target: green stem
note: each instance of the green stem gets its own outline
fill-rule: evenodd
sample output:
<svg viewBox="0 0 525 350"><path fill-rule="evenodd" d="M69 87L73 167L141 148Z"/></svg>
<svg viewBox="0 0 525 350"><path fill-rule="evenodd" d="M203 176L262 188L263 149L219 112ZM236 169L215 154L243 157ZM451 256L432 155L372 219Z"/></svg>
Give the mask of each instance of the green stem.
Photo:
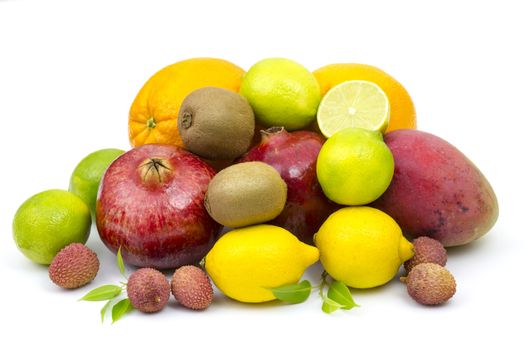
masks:
<svg viewBox="0 0 525 350"><path fill-rule="evenodd" d="M326 298L324 291L325 287L329 285L328 280L327 282L328 273L325 271L322 272L321 279L319 289L319 294L323 301L327 299Z"/></svg>
<svg viewBox="0 0 525 350"><path fill-rule="evenodd" d="M149 118L146 122L146 124L147 128L152 129L156 127L156 122L154 118L153 117Z"/></svg>

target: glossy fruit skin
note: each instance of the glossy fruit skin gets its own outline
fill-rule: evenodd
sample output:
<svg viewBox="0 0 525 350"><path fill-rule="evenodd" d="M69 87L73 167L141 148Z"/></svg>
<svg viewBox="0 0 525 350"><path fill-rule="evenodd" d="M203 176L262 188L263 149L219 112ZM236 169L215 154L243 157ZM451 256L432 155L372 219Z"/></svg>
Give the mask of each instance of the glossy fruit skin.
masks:
<svg viewBox="0 0 525 350"><path fill-rule="evenodd" d="M302 131L288 132L280 127L274 127L261 132L262 136L261 142L240 158L238 162L261 161L270 165L277 170L287 185L287 200L284 208L280 215L268 223L284 228L292 233L305 243L313 244L313 236L328 216L340 207L326 198L317 180L316 169L317 156L325 139L321 135L308 131Z"/></svg>
<svg viewBox="0 0 525 350"><path fill-rule="evenodd" d="M340 281L353 288L372 288L385 284L394 278L401 264L412 257L414 253L412 244L404 238L400 227L390 216L374 208L363 206L344 207L332 214L322 225L315 237L315 244L319 250L321 262L326 272L336 280Z"/></svg>
<svg viewBox="0 0 525 350"><path fill-rule="evenodd" d="M243 77L240 92L249 102L255 114L256 122L260 123L269 127L274 126L282 126L289 130L296 130L304 128L315 119L317 108L321 99L320 87L313 74L300 64L291 60L283 58L268 58L255 63L246 73Z"/></svg>
<svg viewBox="0 0 525 350"><path fill-rule="evenodd" d="M196 263L208 252L221 228L207 213L203 201L208 185L215 172L210 166L196 156L176 146L152 144L135 148L118 158L107 170L101 182L96 208L97 226L101 238L108 248L116 253L121 246L123 259L130 264L142 267L152 267L160 269L175 268L183 265ZM151 172L145 172L142 166L152 159L161 159L165 168L159 165L160 173L151 168Z"/></svg>
<svg viewBox="0 0 525 350"><path fill-rule="evenodd" d="M75 168L70 178L69 191L77 195L89 206L90 210L94 215L95 211L97 194L100 181L105 171L111 162L125 152L119 149L110 148L108 149L102 149L91 153L81 160Z"/></svg>
<svg viewBox="0 0 525 350"><path fill-rule="evenodd" d="M371 205L392 216L401 227L404 234L412 237L425 236L438 240L446 247L466 244L486 234L493 226L497 220L499 211L497 198L489 182L477 167L462 153L452 145L437 136L422 131L405 129L387 133L384 138L394 157L395 169L393 180L384 194Z"/></svg>
<svg viewBox="0 0 525 350"><path fill-rule="evenodd" d="M380 132L350 127L337 132L326 141L320 151L317 160L317 177L323 191L327 197L338 204L350 206L367 204L377 199L388 187L392 179L394 171L394 160L390 151L384 142Z"/></svg>
<svg viewBox="0 0 525 350"><path fill-rule="evenodd" d="M205 267L208 274L214 283L226 296L239 301L249 303L257 303L275 300L275 295L268 289L298 282L306 269L319 260L319 251L316 247L302 243L296 237L286 230L277 226L262 224L264 225L254 225L233 230L226 233L221 237L207 255L205 261Z"/></svg>
<svg viewBox="0 0 525 350"><path fill-rule="evenodd" d="M14 240L19 250L29 259L37 264L49 265L58 252L66 246L72 243L85 243L88 239L92 222L89 208L81 198L70 192L59 189L53 189L38 193L27 199L18 209L14 217L12 227Z"/></svg>

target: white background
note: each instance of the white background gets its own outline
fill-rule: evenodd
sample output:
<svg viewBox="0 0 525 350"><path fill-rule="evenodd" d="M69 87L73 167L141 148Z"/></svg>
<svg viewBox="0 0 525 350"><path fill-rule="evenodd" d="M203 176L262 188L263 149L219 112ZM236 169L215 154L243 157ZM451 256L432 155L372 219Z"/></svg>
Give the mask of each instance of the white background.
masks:
<svg viewBox="0 0 525 350"><path fill-rule="evenodd" d="M525 79L523 45L524 22L522 12L513 2L477 2L369 1L266 1L234 3L227 1L84 1L0 1L0 321L0 348L112 349L118 348L283 348L287 346L318 349L336 345L346 349L380 348L477 348L523 349L524 278L523 181L522 171ZM379 66L401 81L410 93L416 105L419 128L442 137L461 149L486 175L499 197L500 219L489 234L469 246L449 250L449 267L458 282L457 295L443 307L422 307L411 300L397 279L382 288L353 292L360 308L330 315L322 314L320 298L314 293L306 303L292 306L279 304L244 305L219 296L206 312L191 312L176 306L173 300L160 314L146 315L134 312L113 325L100 323L99 310L103 304L75 301L93 287L120 280L112 255L100 242L95 227L88 242L101 258L101 271L93 283L77 291L61 291L48 280L46 268L29 262L16 248L11 235L11 220L17 208L29 196L52 187L67 189L70 173L81 158L95 150L108 147L129 149L127 134L127 114L134 97L147 78L162 67L182 59L201 56L223 57L246 69L262 58L280 56L296 60L311 69L335 62L361 62ZM306 277L316 283L322 269L318 265L308 271Z"/></svg>

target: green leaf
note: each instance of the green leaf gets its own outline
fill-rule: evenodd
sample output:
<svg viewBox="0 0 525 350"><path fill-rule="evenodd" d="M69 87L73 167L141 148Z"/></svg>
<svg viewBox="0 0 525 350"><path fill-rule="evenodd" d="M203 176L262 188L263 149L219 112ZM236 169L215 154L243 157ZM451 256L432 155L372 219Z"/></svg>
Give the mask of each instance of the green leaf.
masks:
<svg viewBox="0 0 525 350"><path fill-rule="evenodd" d="M341 305L341 308L348 310L359 305L356 304L347 286L343 283L339 281L333 281L329 288L327 293L327 297L333 301Z"/></svg>
<svg viewBox="0 0 525 350"><path fill-rule="evenodd" d="M291 303L300 303L305 301L309 296L311 292L311 283L307 280L303 280L302 282L295 284L290 284L275 288L270 289L275 297L281 301L285 301Z"/></svg>
<svg viewBox="0 0 525 350"><path fill-rule="evenodd" d="M112 300L108 300L105 304L101 310L101 319L102 323L104 322L105 314L108 308L112 302Z"/></svg>
<svg viewBox="0 0 525 350"><path fill-rule="evenodd" d="M122 290L122 287L114 285L105 285L94 289L89 292L83 297L79 300L90 301L101 301L108 300L112 299L120 294Z"/></svg>
<svg viewBox="0 0 525 350"><path fill-rule="evenodd" d="M322 311L329 314L342 308L344 306L331 299L327 297L323 298Z"/></svg>
<svg viewBox="0 0 525 350"><path fill-rule="evenodd" d="M121 253L121 247L119 247L117 254L117 264L120 272L122 276L124 276L126 279L125 272L125 267L123 259Z"/></svg>
<svg viewBox="0 0 525 350"><path fill-rule="evenodd" d="M127 298L120 300L118 303L113 306L112 311L112 323L114 323L120 319L123 316L133 310L133 306L131 304L129 299Z"/></svg>

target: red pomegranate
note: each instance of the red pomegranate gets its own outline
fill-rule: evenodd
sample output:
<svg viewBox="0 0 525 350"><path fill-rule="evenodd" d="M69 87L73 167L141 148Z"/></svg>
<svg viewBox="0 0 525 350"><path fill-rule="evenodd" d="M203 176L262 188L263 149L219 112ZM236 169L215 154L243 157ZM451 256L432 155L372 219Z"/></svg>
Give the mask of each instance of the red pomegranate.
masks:
<svg viewBox="0 0 525 350"><path fill-rule="evenodd" d="M177 267L198 262L208 252L221 228L207 213L203 201L209 182L216 173L211 167L195 155L178 147L167 145L150 144L132 149L119 157L108 168L101 182L96 207L96 222L100 237L107 247L115 253L120 247L124 261L135 266L164 269Z"/></svg>
<svg viewBox="0 0 525 350"><path fill-rule="evenodd" d="M281 214L270 223L288 229L302 241L308 244L313 244L313 236L329 215L340 207L327 199L318 183L316 173L316 162L318 154L324 141L323 137L312 131L300 131L288 132L282 127L273 127L261 132L262 136L261 142L255 146L239 159L239 162L260 161L267 163L276 169L286 183L288 188L286 205Z"/></svg>

